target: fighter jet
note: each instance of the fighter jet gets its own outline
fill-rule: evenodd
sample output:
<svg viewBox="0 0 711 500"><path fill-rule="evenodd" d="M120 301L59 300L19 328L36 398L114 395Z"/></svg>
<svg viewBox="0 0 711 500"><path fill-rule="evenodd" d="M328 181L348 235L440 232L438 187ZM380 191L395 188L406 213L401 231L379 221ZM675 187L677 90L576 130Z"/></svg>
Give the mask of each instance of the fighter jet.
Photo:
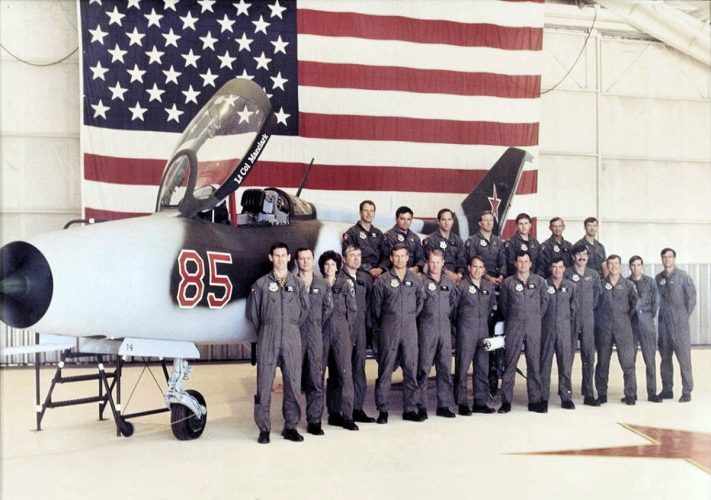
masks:
<svg viewBox="0 0 711 500"><path fill-rule="evenodd" d="M254 343L256 334L245 316L245 301L253 282L269 270L266 256L271 243L285 241L290 248L309 247L318 255L325 250L340 248L342 234L353 224L353 207L319 207L277 187L244 190L237 219L229 222L223 200L241 186L267 145L275 118L265 92L251 81L235 79L225 84L199 111L186 128L165 167L153 215L93 224L46 233L26 241L13 241L0 249L0 320L15 328L33 328L49 341L36 346L7 350L4 354L56 350L77 346L77 338L91 341L93 352L174 359L165 399L172 410L192 418L172 419L173 433L180 439L198 438L206 423L206 407L201 394L183 387L189 373L188 360L199 358L198 344ZM504 221L528 154L522 150L509 148L456 210L458 231L464 239L475 230L479 212L494 209L497 221ZM412 230L427 234L435 229L434 221L415 220ZM220 151L234 151L235 160L223 160ZM329 214L329 220L319 219L319 211Z"/></svg>

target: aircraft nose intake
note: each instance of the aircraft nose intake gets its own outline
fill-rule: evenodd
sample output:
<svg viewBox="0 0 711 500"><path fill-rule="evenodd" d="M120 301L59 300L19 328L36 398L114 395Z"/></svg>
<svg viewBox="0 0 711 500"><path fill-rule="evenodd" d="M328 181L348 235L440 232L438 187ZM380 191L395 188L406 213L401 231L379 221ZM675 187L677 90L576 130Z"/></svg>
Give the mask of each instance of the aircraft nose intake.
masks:
<svg viewBox="0 0 711 500"><path fill-rule="evenodd" d="M26 328L38 322L50 306L53 290L53 280L50 266L43 254L34 246L26 242L19 241L6 244L0 251L0 320L15 328Z"/></svg>

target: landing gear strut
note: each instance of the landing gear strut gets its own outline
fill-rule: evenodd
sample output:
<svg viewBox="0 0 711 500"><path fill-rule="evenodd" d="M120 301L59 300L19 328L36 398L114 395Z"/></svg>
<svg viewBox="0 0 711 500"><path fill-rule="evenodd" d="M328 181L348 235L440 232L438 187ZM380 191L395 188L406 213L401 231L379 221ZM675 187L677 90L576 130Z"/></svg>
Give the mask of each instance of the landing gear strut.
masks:
<svg viewBox="0 0 711 500"><path fill-rule="evenodd" d="M178 440L191 440L200 437L204 430L207 418L207 409L204 397L197 390L184 390L184 383L188 380L191 373L191 368L186 360L175 358L173 364L173 370L168 381L168 389L165 395L165 399L170 408L171 416L171 428L174 435Z"/></svg>

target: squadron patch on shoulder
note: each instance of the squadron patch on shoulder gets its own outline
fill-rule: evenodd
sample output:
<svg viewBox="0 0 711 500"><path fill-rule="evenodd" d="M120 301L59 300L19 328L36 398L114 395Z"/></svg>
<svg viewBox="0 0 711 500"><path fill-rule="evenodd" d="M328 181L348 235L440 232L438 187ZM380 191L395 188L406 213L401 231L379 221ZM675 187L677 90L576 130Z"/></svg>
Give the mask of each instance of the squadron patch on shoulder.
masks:
<svg viewBox="0 0 711 500"><path fill-rule="evenodd" d="M665 278L662 278L659 283L662 286L666 285L667 282Z"/></svg>
<svg viewBox="0 0 711 500"><path fill-rule="evenodd" d="M522 243L520 247L522 251L526 251L528 250L528 246L524 243Z"/></svg>
<svg viewBox="0 0 711 500"><path fill-rule="evenodd" d="M361 231L359 234L360 239L366 240L365 239L367 238L367 234L365 232Z"/></svg>
<svg viewBox="0 0 711 500"><path fill-rule="evenodd" d="M468 289L469 293L472 294L476 294L477 292L476 287L472 285L470 285Z"/></svg>
<svg viewBox="0 0 711 500"><path fill-rule="evenodd" d="M394 278L390 280L390 286L393 288L397 288L399 285L400 284L398 280Z"/></svg>
<svg viewBox="0 0 711 500"><path fill-rule="evenodd" d="M480 246L485 247L489 244L488 243L486 240L482 239L480 241Z"/></svg>
<svg viewBox="0 0 711 500"><path fill-rule="evenodd" d="M435 291L437 287L436 286L433 282L430 282L428 285L428 289L431 291Z"/></svg>
<svg viewBox="0 0 711 500"><path fill-rule="evenodd" d="M605 286L606 289L608 290L612 290L613 287L612 286L610 283L606 283Z"/></svg>
<svg viewBox="0 0 711 500"><path fill-rule="evenodd" d="M573 274L572 279L574 282L578 282L580 280L580 276L577 274Z"/></svg>
<svg viewBox="0 0 711 500"><path fill-rule="evenodd" d="M515 287L515 290L521 292L519 291L523 291L524 288L522 284L518 283Z"/></svg>
<svg viewBox="0 0 711 500"><path fill-rule="evenodd" d="M560 247L558 245L554 245L553 250L555 251L553 252L559 253L560 251Z"/></svg>
<svg viewBox="0 0 711 500"><path fill-rule="evenodd" d="M447 244L443 239L441 242L440 240L439 247L443 250L445 250L447 248Z"/></svg>
<svg viewBox="0 0 711 500"><path fill-rule="evenodd" d="M547 293L551 294L555 294L555 288L553 286L549 286L547 290Z"/></svg>
<svg viewBox="0 0 711 500"><path fill-rule="evenodd" d="M402 234L398 234L397 236L397 240L401 242L403 242L405 239L403 235Z"/></svg>
<svg viewBox="0 0 711 500"><path fill-rule="evenodd" d="M268 287L269 291L274 292L278 291L279 287L277 283L275 282L270 282L269 286Z"/></svg>

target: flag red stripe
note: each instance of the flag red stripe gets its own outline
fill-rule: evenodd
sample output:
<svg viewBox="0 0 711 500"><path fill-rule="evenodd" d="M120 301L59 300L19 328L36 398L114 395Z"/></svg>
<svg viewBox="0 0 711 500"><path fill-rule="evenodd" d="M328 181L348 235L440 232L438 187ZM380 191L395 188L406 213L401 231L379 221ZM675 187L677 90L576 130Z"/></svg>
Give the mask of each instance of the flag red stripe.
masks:
<svg viewBox="0 0 711 500"><path fill-rule="evenodd" d="M412 68L350 64L325 63L309 61L300 61L298 65L299 85L332 88L343 88L398 91L476 96L488 96L506 98L538 98L540 91L540 75L530 75L514 76L491 73L472 73L442 70L428 70Z"/></svg>
<svg viewBox="0 0 711 500"><path fill-rule="evenodd" d="M306 186L311 189L420 192L467 193L488 173L486 169L469 170L461 169L426 168L388 166L324 165L314 164ZM136 185L159 185L165 161L146 159L127 159L88 154L84 154L85 179L91 181ZM302 179L306 164L300 163L271 162L260 161L244 183L248 186L298 187ZM537 192L537 170L523 172L516 194L531 194Z"/></svg>
<svg viewBox="0 0 711 500"><path fill-rule="evenodd" d="M341 37L349 37L382 40L393 40L420 43L443 44L472 47L489 47L507 50L541 50L543 33L542 28L522 27L511 27L480 23L464 23L442 20L418 19L399 16L384 16L342 12L329 12L306 9L299 9L297 13L297 32L301 34Z"/></svg>
<svg viewBox="0 0 711 500"><path fill-rule="evenodd" d="M511 123L410 118L402 117L346 115L332 115L317 113L299 113L299 136L315 138L394 141L507 146L532 146L538 144L539 123Z"/></svg>

